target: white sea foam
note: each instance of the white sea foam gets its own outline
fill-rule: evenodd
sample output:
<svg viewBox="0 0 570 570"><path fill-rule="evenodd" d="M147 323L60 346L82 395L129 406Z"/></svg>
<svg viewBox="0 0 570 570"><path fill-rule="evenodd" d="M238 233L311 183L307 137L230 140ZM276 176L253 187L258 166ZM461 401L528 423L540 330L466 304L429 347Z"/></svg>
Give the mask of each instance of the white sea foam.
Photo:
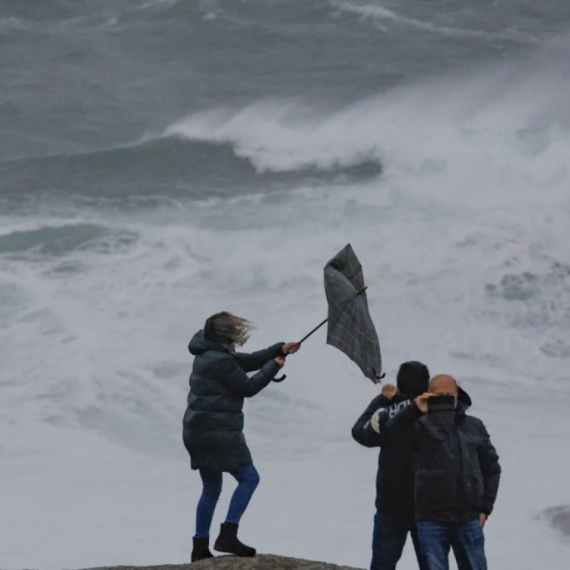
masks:
<svg viewBox="0 0 570 570"><path fill-rule="evenodd" d="M1 510L2 568L55 568L181 562L188 559L199 478L189 472L179 433L191 360L185 344L209 314L223 308L251 318L258 327L247 348L300 337L326 316L321 267L349 241L363 262L371 312L377 326L389 381L402 360L423 359L434 372L454 373L474 396L474 414L484 419L499 450L505 473L496 512L489 522L487 546L492 566L503 569L564 568L569 548L536 517L544 508L570 502L565 476L569 459L561 452L568 427L570 292L568 161L570 141L563 111L567 102L538 87L545 76L566 85L546 68L529 75L512 68L509 82L501 85L500 74L453 80L388 93L325 117L294 103L262 102L236 113L218 112L193 116L171 127L165 135L231 142L260 169L288 170L304 165L355 164L363 155L380 159L386 170L378 179L353 186L306 186L278 193L184 204L154 212L62 211L61 216L1 217L0 238L70 226L103 228L103 236L136 236L126 240L80 239L47 256L22 247L0 255L0 355L2 378L0 465L7 507ZM324 345L324 331L319 331L287 365L288 380L269 389L247 405L247 435L264 481L242 525L244 537L262 550L366 567L373 510L375 455L350 440L350 426L377 391L342 354ZM416 567L407 549L401 568ZM227 489L215 524L227 506Z"/></svg>
<svg viewBox="0 0 570 570"><path fill-rule="evenodd" d="M468 36L479 37L489 35L485 32L481 32L476 30L468 30L439 26L427 21L402 16L391 10L379 5L371 4L356 5L350 2L340 1L334 1L333 6L339 10L344 12L356 14L365 20L369 19L381 23L387 21L407 27L446 35L463 37Z"/></svg>
<svg viewBox="0 0 570 570"><path fill-rule="evenodd" d="M192 510L200 487L197 475L190 474L179 438L190 361L184 344L207 315L223 307L252 318L258 326L250 343L252 349L281 338L299 338L326 315L320 267L349 240L364 263L372 314L377 324L390 380L399 362L413 357L427 361L433 370L454 372L474 395L475 413L485 420L504 460L505 475L497 510L488 527L488 557L500 568L533 568L546 556L557 567L568 553L534 516L543 508L565 502L567 490L558 474L567 468L561 453L548 453L552 433L562 433L568 414L554 402L569 397L565 359L539 351L553 325L567 338L567 327L555 321L525 326L512 321L522 314L535 312L557 292L562 310L568 312L569 290L559 283L544 290L551 264L531 252L563 250L567 230L563 211L542 220L518 205L499 219L434 204L432 209L405 201L396 187L392 203L379 196L387 191L371 187L336 192L323 190L318 199L301 191L289 201L239 203L210 229L196 225L201 214L194 209L170 216L167 224L148 220L114 220L142 237L119 253L82 252L31 264L4 259L2 296L12 313L2 316L0 352L5 367L2 409L4 490L11 499L0 524L6 542L2 563L5 568L28 566L50 569L108 564L147 564L187 561L192 524ZM374 483L374 453L357 447L349 438L350 425L376 391L345 357L326 346L319 332L287 366L288 380L247 405L247 434L264 481L243 525L244 536L264 550L362 566L367 566ZM500 286L504 275L534 272L542 289L507 301ZM520 441L537 441L537 462L528 463L528 450ZM81 540L81 548L69 547L70 525ZM286 533L266 523L277 513ZM414 568L411 553L407 552L401 567ZM82 268L62 272L63 262L72 268L74 259ZM47 550L29 548L32 542L51 546ZM318 529L306 541L308 527ZM538 548L529 539L541 535ZM515 476L524 467L525 478Z"/></svg>
<svg viewBox="0 0 570 570"><path fill-rule="evenodd" d="M383 164L386 179L407 185L406 194L410 199L429 197L437 201L455 200L492 209L497 206L507 207L523 193L531 200L540 201L539 187L544 192L553 192L562 198L567 180L567 160L570 142L570 124L568 120L568 102L558 94L569 89L567 64L558 52L558 62L551 62L553 49L549 49L529 62L499 66L468 78L450 78L429 84L396 89L325 116L297 102L262 101L232 113L226 109L193 115L169 127L163 136L178 136L190 139L233 143L238 154L251 160L258 170L288 171L310 166L325 168L358 164L365 160L377 160Z"/></svg>
<svg viewBox="0 0 570 570"><path fill-rule="evenodd" d="M357 4L346 1L332 0L332 6L341 12L360 16L360 21L371 22L383 32L387 31L388 25L417 30L448 38L464 38L483 39L500 38L528 44L539 44L538 40L531 35L511 29L498 33L485 30L451 27L416 18L403 16L396 12L378 4Z"/></svg>

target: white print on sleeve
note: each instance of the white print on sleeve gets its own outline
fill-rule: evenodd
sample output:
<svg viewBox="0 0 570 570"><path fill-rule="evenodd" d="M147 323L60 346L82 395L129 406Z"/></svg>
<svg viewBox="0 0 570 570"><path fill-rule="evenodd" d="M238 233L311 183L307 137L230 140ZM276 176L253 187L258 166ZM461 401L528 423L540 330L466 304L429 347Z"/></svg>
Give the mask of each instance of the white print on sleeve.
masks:
<svg viewBox="0 0 570 570"><path fill-rule="evenodd" d="M390 418L392 418L398 414L401 410L410 405L413 403L413 400L409 399L398 403L394 404L388 408L388 413Z"/></svg>

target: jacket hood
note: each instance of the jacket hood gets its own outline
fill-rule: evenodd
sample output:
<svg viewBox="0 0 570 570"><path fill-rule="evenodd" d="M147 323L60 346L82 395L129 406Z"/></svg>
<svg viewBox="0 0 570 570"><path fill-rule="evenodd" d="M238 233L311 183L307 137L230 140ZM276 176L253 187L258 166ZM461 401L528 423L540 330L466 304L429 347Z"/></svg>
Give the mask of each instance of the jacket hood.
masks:
<svg viewBox="0 0 570 570"><path fill-rule="evenodd" d="M191 354L195 356L203 353L209 350L213 350L221 352L230 352L230 350L222 345L209 340L205 338L204 331L200 330L193 336L188 346L188 349Z"/></svg>
<svg viewBox="0 0 570 570"><path fill-rule="evenodd" d="M471 398L467 392L458 385L458 409L464 412L471 407L472 403Z"/></svg>

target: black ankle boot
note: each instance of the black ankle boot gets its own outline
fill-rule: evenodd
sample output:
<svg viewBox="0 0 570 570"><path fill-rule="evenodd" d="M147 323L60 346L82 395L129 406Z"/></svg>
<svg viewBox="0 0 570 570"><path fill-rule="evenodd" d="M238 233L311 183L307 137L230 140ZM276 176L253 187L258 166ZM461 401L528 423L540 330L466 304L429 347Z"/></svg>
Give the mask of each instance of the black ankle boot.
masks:
<svg viewBox="0 0 570 570"><path fill-rule="evenodd" d="M203 559L212 558L213 556L209 549L209 537L201 538L193 537L193 549L191 555L191 562L195 562Z"/></svg>
<svg viewBox="0 0 570 570"><path fill-rule="evenodd" d="M215 542L214 547L216 551L233 554L244 557L252 557L256 555L256 550L241 543L237 537L238 528L238 524L232 523L223 523L220 530L220 534Z"/></svg>

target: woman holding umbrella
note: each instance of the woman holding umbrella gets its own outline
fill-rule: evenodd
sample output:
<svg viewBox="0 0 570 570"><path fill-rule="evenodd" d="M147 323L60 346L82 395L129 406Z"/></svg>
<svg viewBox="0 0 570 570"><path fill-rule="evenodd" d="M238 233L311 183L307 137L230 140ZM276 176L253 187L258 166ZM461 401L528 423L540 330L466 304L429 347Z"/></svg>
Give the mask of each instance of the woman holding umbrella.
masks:
<svg viewBox="0 0 570 570"><path fill-rule="evenodd" d="M197 506L196 521L196 533L193 539L192 561L213 557L209 549L209 534L215 508L222 489L222 472L228 472L237 480L238 485L233 494L226 519L214 544L214 550L244 556L255 556L256 550L241 543L237 537L239 522L259 482L259 477L243 434L244 417L242 411L245 398L255 396L272 381L280 381L274 377L285 363L285 355L297 352L301 345L295 342L275 344L266 349L249 354L235 352L236 346L242 346L248 338L252 326L249 321L226 312L219 312L207 319L203 330L198 331L189 343L189 350L195 358L191 375L187 409L183 421L183 442L190 455L192 469L199 470L203 485L203 490ZM259 370L251 378L245 373Z"/></svg>

